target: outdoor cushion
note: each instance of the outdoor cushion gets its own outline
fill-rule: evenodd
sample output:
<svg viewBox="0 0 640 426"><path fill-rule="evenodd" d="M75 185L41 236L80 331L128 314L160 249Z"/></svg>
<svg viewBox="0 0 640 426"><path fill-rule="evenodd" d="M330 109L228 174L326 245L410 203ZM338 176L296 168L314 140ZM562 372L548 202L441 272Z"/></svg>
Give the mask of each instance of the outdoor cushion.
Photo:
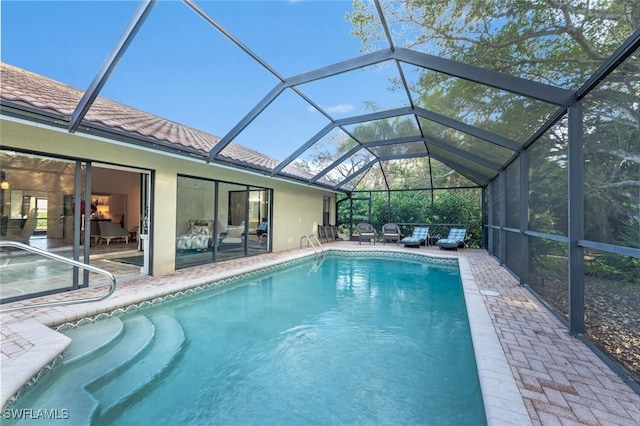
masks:
<svg viewBox="0 0 640 426"><path fill-rule="evenodd" d="M401 241L405 246L420 246L420 244L424 243L428 237L429 227L415 227L411 236L405 237Z"/></svg>
<svg viewBox="0 0 640 426"><path fill-rule="evenodd" d="M449 233L448 237L445 239L440 239L435 243L442 248L449 249L456 249L460 247L464 247L464 240L466 236L466 229L452 228Z"/></svg>

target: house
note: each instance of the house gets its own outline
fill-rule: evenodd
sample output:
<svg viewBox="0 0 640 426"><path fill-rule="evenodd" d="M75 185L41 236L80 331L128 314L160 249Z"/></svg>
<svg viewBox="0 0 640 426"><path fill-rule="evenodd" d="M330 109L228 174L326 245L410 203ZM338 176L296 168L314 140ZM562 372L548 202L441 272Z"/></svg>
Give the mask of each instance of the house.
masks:
<svg viewBox="0 0 640 426"><path fill-rule="evenodd" d="M156 276L175 271L177 254L212 252L203 262L212 262L223 258L248 256L262 252L287 250L298 247L301 236L313 233L322 222L327 206L335 206L335 194L329 191L269 175L277 160L234 143L229 146L223 162L208 163L207 154L220 138L98 96L77 132L68 132L69 119L84 92L80 90L2 62L0 70L2 82L1 148L0 164L4 173L1 205L3 218L21 218L40 200L46 213L46 237L62 245L79 246L94 233L85 224L105 220L119 223L135 237L142 232L148 242L149 272ZM195 230L198 222L209 223L210 235L204 247L188 250L178 248L177 239ZM229 228L242 228L233 244L226 247L224 242ZM257 236L256 229L262 221L269 221L269 238Z"/></svg>

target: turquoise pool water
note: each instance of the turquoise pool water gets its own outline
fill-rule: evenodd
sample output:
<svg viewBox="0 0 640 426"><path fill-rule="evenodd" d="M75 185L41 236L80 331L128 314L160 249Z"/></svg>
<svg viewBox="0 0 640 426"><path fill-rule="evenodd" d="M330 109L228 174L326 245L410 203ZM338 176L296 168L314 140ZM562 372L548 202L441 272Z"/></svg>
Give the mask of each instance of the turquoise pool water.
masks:
<svg viewBox="0 0 640 426"><path fill-rule="evenodd" d="M98 333L99 320L81 341L104 344L84 359L80 350L70 348L65 366L56 369L25 395L13 409L54 410L46 413L58 414L60 424L136 424L296 424L391 424L486 425L486 420L457 264L443 265L413 259L328 257L316 272L305 262L222 288L213 289L109 319ZM107 372L97 372L97 364L107 368ZM82 326L72 332L82 334Z"/></svg>

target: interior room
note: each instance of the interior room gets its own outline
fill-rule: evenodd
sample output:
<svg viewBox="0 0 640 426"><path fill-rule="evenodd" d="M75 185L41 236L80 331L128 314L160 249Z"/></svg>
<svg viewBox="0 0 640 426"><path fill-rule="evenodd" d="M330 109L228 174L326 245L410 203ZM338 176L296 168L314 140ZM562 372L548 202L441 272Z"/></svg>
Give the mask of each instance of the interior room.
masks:
<svg viewBox="0 0 640 426"><path fill-rule="evenodd" d="M35 247L58 251L71 251L73 244L75 220L75 171L78 163L49 157L2 151L2 183L0 187L0 214L1 218L0 239L18 241ZM91 170L90 230L91 240L91 254L107 251L120 251L137 249L140 223L140 173L129 169L94 164ZM100 222L113 224L111 230L119 228L113 236L108 231L100 232ZM86 177L86 166L82 164L82 176ZM84 233L80 232L81 244L84 244ZM80 211L84 209L86 200L82 200Z"/></svg>

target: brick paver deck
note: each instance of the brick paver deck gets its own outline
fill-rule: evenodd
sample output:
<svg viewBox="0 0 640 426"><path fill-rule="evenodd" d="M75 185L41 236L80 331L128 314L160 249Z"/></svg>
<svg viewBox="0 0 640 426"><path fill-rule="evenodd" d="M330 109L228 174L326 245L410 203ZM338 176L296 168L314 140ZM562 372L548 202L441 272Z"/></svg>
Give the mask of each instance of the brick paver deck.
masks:
<svg viewBox="0 0 640 426"><path fill-rule="evenodd" d="M523 287L485 251L467 249L447 253L431 248L411 249L393 246L360 246L354 242L330 243L331 248L353 250L409 250L413 253L447 254L465 258L498 339L532 425L640 425L640 397L582 342L570 336L563 324ZM66 347L68 340L44 325L52 326L147 299L152 294L156 296L181 290L212 280L234 275L279 261L296 258L308 254L307 250L269 254L184 270L162 277L144 277L121 285L110 299L98 303L26 310L2 314L1 341L2 362L1 369L1 402L4 407L16 392ZM520 421L508 420L499 413L488 412L489 424L524 424ZM66 293L48 299L63 299L76 296ZM100 289L85 289L85 293L98 294ZM499 393L501 389L493 389L490 393ZM504 412L509 413L510 407L506 406Z"/></svg>

